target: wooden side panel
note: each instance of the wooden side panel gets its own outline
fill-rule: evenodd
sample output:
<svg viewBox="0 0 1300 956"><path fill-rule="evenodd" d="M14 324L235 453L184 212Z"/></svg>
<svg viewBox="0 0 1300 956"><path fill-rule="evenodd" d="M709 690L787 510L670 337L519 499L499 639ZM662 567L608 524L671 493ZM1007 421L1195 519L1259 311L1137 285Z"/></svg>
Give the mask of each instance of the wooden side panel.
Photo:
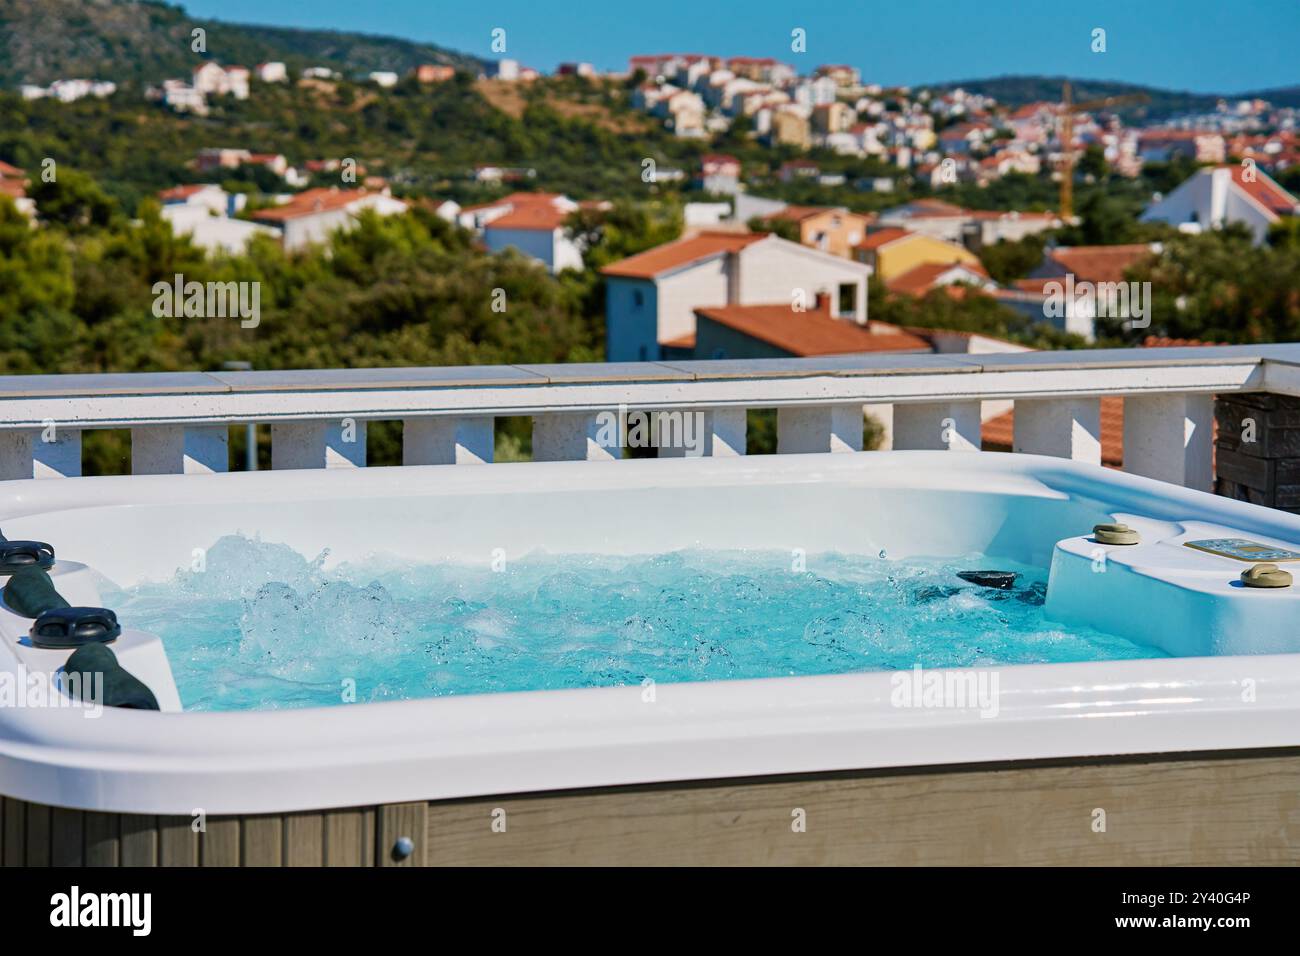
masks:
<svg viewBox="0 0 1300 956"><path fill-rule="evenodd" d="M58 867L81 867L84 862L84 844L83 811L61 808L51 808L51 865Z"/></svg>
<svg viewBox="0 0 1300 956"><path fill-rule="evenodd" d="M1286 757L847 775L669 788L642 788L433 803L429 812L428 858L435 865L821 865L1052 865L1223 865L1300 863L1300 757ZM492 810L505 810L506 832L492 831ZM1105 831L1095 828L1104 810Z"/></svg>
<svg viewBox="0 0 1300 956"><path fill-rule="evenodd" d="M4 798L0 806L0 859L7 865L263 865L760 865L884 864L899 865L1231 865L1300 864L1300 752L1177 760L1141 760L867 772L524 795L288 814L211 818L203 835L193 832L190 817L157 817L71 811ZM400 859L392 852L400 837L410 838L413 852Z"/></svg>
<svg viewBox="0 0 1300 956"><path fill-rule="evenodd" d="M120 865L119 830L121 816L117 814L85 811L83 817L85 847L84 865L90 867L114 867Z"/></svg>
<svg viewBox="0 0 1300 956"><path fill-rule="evenodd" d="M377 852L379 866L385 867L400 866L417 867L426 865L426 851L428 823L428 803L389 804L379 808L379 834ZM413 845L413 852L403 858L393 852L399 840L404 837L410 839Z"/></svg>
<svg viewBox="0 0 1300 956"><path fill-rule="evenodd" d="M158 817L146 815L122 814L119 819L120 835L119 841L121 866L129 867L153 867L159 865Z"/></svg>
<svg viewBox="0 0 1300 956"><path fill-rule="evenodd" d="M324 813L324 865L336 867L374 866L373 815L371 811L358 809L330 810Z"/></svg>
<svg viewBox="0 0 1300 956"><path fill-rule="evenodd" d="M48 867L51 862L51 830L52 808L41 804L26 803L26 854L25 865L35 867Z"/></svg>
<svg viewBox="0 0 1300 956"><path fill-rule="evenodd" d="M211 817L206 822L206 831L200 835L200 865L207 867L238 867L241 862L241 820L237 817Z"/></svg>
<svg viewBox="0 0 1300 956"><path fill-rule="evenodd" d="M159 865L166 867L195 867L199 865L199 834L194 828L194 818L187 816L159 816L158 821L159 849Z"/></svg>
<svg viewBox="0 0 1300 956"><path fill-rule="evenodd" d="M277 867L283 865L283 831L282 818L278 815L261 815L242 818L242 866L268 866Z"/></svg>
<svg viewBox="0 0 1300 956"><path fill-rule="evenodd" d="M23 822L21 818L21 802L5 797L0 797L0 866L18 866L22 864L23 850Z"/></svg>
<svg viewBox="0 0 1300 956"><path fill-rule="evenodd" d="M325 848L324 815L320 813L294 813L285 815L283 819L284 833L284 866L292 866L319 867L324 865Z"/></svg>

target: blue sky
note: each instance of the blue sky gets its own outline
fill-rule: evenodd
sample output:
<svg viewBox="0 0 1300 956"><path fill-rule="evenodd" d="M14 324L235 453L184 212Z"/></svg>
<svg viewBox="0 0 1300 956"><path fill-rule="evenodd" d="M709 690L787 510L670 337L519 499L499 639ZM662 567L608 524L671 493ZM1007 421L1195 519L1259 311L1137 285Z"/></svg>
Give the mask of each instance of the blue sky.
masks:
<svg viewBox="0 0 1300 956"><path fill-rule="evenodd" d="M191 14L238 22L354 30L426 41L488 57L493 27L506 29L507 55L546 71L565 60L587 60L604 69L625 67L629 54L676 51L778 56L799 67L843 61L861 67L865 81L904 84L1034 73L1117 80L1199 92L1233 92L1300 84L1300 0L859 0L746 0L739 2L688 0L460 0L311 0L181 0ZM807 31L807 54L790 54L790 34L797 26ZM1097 26L1106 30L1106 53L1091 52L1091 33Z"/></svg>

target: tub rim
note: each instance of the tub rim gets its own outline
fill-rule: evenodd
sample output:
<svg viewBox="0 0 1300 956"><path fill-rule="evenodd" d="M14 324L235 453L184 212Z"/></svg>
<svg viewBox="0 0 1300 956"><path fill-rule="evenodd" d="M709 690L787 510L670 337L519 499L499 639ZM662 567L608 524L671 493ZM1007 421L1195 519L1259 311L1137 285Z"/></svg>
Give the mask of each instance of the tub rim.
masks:
<svg viewBox="0 0 1300 956"><path fill-rule="evenodd" d="M0 709L0 793L29 801L79 809L160 814L281 812L505 793L778 774L1115 755L1300 746L1300 654L998 666L999 677L1004 717L988 721L969 711L900 709L890 706L891 672L658 685L654 704L641 703L641 687L533 691L269 712L157 714L109 710L93 722L71 710ZM1098 498L1119 509L1167 517L1181 508L1257 533L1300 539L1300 517L1081 463L1026 455L907 451L720 459L675 459L611 462L596 470L587 462L377 469L198 476L121 477L9 482L0 513L32 515L65 507L131 504L160 489L193 501L217 486L283 492L290 480L328 498L369 484L416 494L453 493L462 488L575 480L625 488L632 482L701 484L752 473L764 480L816 480L847 471L884 474L914 464L932 464L928 487L953 487L954 473L1001 475L1014 487ZM1242 702L1246 679L1255 680L1255 703ZM0 643L0 670L17 659Z"/></svg>

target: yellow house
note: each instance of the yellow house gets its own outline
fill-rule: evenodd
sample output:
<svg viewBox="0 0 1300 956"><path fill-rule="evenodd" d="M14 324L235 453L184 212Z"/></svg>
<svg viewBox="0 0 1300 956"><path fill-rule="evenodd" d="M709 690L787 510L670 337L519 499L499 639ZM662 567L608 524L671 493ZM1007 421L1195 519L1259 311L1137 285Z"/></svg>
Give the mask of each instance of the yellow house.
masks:
<svg viewBox="0 0 1300 956"><path fill-rule="evenodd" d="M802 244L846 258L852 258L853 249L864 239L870 220L867 216L851 212L842 207L820 207L791 205L764 218L770 221L785 221L794 223L798 230L798 241Z"/></svg>
<svg viewBox="0 0 1300 956"><path fill-rule="evenodd" d="M922 265L961 264L975 266L981 265L978 257L961 245L900 228L886 228L869 234L853 248L853 258L873 267L877 276L887 284L894 278Z"/></svg>

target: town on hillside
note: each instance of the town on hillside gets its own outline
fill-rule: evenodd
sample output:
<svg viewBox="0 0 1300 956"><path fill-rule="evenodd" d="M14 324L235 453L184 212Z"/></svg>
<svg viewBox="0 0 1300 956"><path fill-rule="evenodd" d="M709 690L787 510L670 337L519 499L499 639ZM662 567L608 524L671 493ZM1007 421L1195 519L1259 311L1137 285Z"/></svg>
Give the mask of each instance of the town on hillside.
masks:
<svg viewBox="0 0 1300 956"><path fill-rule="evenodd" d="M511 59L493 61L476 76L444 63L349 75L331 67L265 62L249 67L199 57L188 77L163 77L141 88L82 78L19 87L25 110L76 109L83 101L140 115L150 124L172 123L187 153L163 157L179 174L140 195L133 221L152 216L214 263L243 260L267 242L289 257L321 254L362 221L413 216L463 237L465 256L528 263L565 289L586 346L564 355L492 354L514 360L591 356L619 362L903 353L995 352L1105 345L1244 341L1268 332L1205 321L1184 303L1201 293L1185 269L1168 289L1169 266L1197 240L1231 235L1260 257L1296 248L1300 203L1292 191L1300 178L1299 110L1258 99L1219 100L1207 111L1147 117L1144 93L1078 97L1067 80L1056 99L1010 104L958 87L886 87L842 63L803 70L772 57L659 54L630 56L625 70L603 73L587 62L562 63L550 76ZM383 153L347 155L287 150L246 112L304 97L342 104L334 122L365 122L431 100L435 119L451 108L506 123L546 117L560 136L572 129L646 158L624 162L616 188L560 178L541 152L476 145L479 160L426 173ZM56 225L62 204L57 189L0 140L0 191L38 230ZM1009 409L986 403L990 443L998 446ZM1178 303L1178 316L1152 309L1152 298ZM435 137L426 156L442 155Z"/></svg>

